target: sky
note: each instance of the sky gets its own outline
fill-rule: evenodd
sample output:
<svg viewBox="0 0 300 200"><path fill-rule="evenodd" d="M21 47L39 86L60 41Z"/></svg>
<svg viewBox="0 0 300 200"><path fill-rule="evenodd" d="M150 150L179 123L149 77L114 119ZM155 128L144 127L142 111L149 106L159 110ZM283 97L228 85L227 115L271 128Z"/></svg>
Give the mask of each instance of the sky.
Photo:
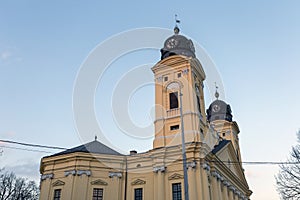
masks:
<svg viewBox="0 0 300 200"><path fill-rule="evenodd" d="M285 161L293 145L297 143L296 132L299 128L300 98L299 88L300 82L300 25L299 1L257 1L156 1L53 1L45 2L30 0L26 1L1 1L0 9L0 139L70 148L81 144L85 139L78 131L73 108L73 92L80 69L87 58L98 45L115 35L135 28L155 27L173 30L175 13L181 21L180 25L181 33L201 45L213 61L222 79L224 87L224 100L231 105L234 119L239 124L242 161ZM147 76L152 74L150 67L160 60L160 53L158 49L145 49L119 56L109 67L96 89L95 96L95 114L109 140L115 142L116 148L127 152L132 149L142 152L151 149L153 136L149 135L124 142L119 136L123 134L112 113L112 103L113 89L124 74L140 66L148 66ZM4 167L15 172L19 175L38 180L40 158L58 151L48 149L34 149L47 152L28 151L14 148L30 148L0 142L0 168ZM253 192L252 199L259 200L271 199L275 200L279 199L276 189L275 176L279 170L277 165L244 165L246 177ZM136 124L143 126L151 126L153 119L151 112L154 101L154 87L150 84L137 89L132 95L128 103L130 118ZM86 134L91 142L98 133L92 131ZM207 93L206 98L206 109L213 99Z"/></svg>

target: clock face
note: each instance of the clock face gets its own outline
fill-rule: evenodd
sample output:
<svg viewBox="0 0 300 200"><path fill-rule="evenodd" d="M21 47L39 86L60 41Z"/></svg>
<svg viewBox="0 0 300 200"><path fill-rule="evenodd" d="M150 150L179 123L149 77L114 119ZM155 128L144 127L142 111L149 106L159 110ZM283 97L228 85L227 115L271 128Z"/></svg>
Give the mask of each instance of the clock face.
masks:
<svg viewBox="0 0 300 200"><path fill-rule="evenodd" d="M214 111L212 112L216 112L220 111L220 106L218 105L214 105L212 109Z"/></svg>
<svg viewBox="0 0 300 200"><path fill-rule="evenodd" d="M177 40L173 38L172 38L168 40L166 44L166 47L170 49L175 48L178 44L178 40Z"/></svg>

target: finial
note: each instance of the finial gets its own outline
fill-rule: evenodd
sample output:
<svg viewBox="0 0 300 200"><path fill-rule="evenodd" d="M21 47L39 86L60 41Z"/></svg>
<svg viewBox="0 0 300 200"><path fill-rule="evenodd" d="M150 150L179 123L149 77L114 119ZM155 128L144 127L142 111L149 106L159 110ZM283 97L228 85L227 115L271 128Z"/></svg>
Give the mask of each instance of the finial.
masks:
<svg viewBox="0 0 300 200"><path fill-rule="evenodd" d="M97 141L97 135L95 135L95 141Z"/></svg>
<svg viewBox="0 0 300 200"><path fill-rule="evenodd" d="M215 96L218 101L219 96L217 83L215 81L215 87L216 89Z"/></svg>
<svg viewBox="0 0 300 200"><path fill-rule="evenodd" d="M178 25L180 22L181 21L177 18L177 14L175 14L175 21L174 34L177 34L175 35L179 34L180 29L179 29Z"/></svg>

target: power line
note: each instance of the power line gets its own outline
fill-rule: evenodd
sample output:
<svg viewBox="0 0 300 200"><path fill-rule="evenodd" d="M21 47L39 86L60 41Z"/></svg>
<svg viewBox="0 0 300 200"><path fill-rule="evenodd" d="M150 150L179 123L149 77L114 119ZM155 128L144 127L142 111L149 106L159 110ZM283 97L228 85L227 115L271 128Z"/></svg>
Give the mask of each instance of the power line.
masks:
<svg viewBox="0 0 300 200"><path fill-rule="evenodd" d="M67 148L58 147L54 146L50 146L44 145L34 144L19 142L8 140L1 140L0 138L0 142L7 143L16 144L26 146L28 146L42 148L55 149L62 150L66 150Z"/></svg>
<svg viewBox="0 0 300 200"><path fill-rule="evenodd" d="M54 153L52 152L51 152L39 150L24 148L13 147L7 146L1 145L3 146L0 146L2 148L7 148L11 149L22 150L34 152L47 153Z"/></svg>
<svg viewBox="0 0 300 200"><path fill-rule="evenodd" d="M278 161L234 161L209 161L207 162L215 163L219 163L231 165L241 164L246 165L295 165L300 164L300 162L294 162L288 161L286 162ZM59 150L66 150L67 148L60 147L54 146L44 145L34 144L19 142L8 140L1 140L0 138L0 142L7 143L15 144L20 145L33 147L38 148L43 148ZM7 146L0 146L0 147L4 148L8 148L18 150L22 150L34 152L48 153L52 153L52 152L40 150L24 148L13 147ZM134 155L142 158L151 158L149 159L157 158L155 159L160 158L165 160L176 161L176 159L163 157L146 156L142 155Z"/></svg>
<svg viewBox="0 0 300 200"><path fill-rule="evenodd" d="M243 162L237 161L210 161L208 162L216 163L220 163L232 165L240 164L247 165L289 165L300 164L300 162L299 161L295 162L290 162L286 161L288 162L272 161L241 161Z"/></svg>
<svg viewBox="0 0 300 200"><path fill-rule="evenodd" d="M288 161L284 162L280 161L241 161L225 161L215 160L206 161L209 163L217 163L221 164L236 165L242 164L245 165L289 165L300 164L300 161L294 162ZM140 158L144 158L157 159L157 158L171 161L175 161L179 159L163 157L149 156L145 156L136 154L134 155Z"/></svg>

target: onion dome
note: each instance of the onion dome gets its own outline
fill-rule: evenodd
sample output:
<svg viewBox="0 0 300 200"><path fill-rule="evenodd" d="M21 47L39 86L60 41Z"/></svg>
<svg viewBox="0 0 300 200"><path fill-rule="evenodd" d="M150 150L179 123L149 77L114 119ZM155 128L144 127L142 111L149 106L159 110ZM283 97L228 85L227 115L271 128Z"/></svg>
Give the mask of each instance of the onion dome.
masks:
<svg viewBox="0 0 300 200"><path fill-rule="evenodd" d="M206 112L207 112L207 118L209 122L211 122L217 120L225 120L231 122L232 122L232 113L230 105L223 101L218 99L216 99L216 100L212 102Z"/></svg>
<svg viewBox="0 0 300 200"><path fill-rule="evenodd" d="M177 55L181 55L189 57L196 57L195 54L195 49L192 40L186 38L185 36L179 35L179 28L176 26L175 25L174 31L174 35L173 35L167 39L164 43L164 47L161 50L161 60L162 60L170 56Z"/></svg>

